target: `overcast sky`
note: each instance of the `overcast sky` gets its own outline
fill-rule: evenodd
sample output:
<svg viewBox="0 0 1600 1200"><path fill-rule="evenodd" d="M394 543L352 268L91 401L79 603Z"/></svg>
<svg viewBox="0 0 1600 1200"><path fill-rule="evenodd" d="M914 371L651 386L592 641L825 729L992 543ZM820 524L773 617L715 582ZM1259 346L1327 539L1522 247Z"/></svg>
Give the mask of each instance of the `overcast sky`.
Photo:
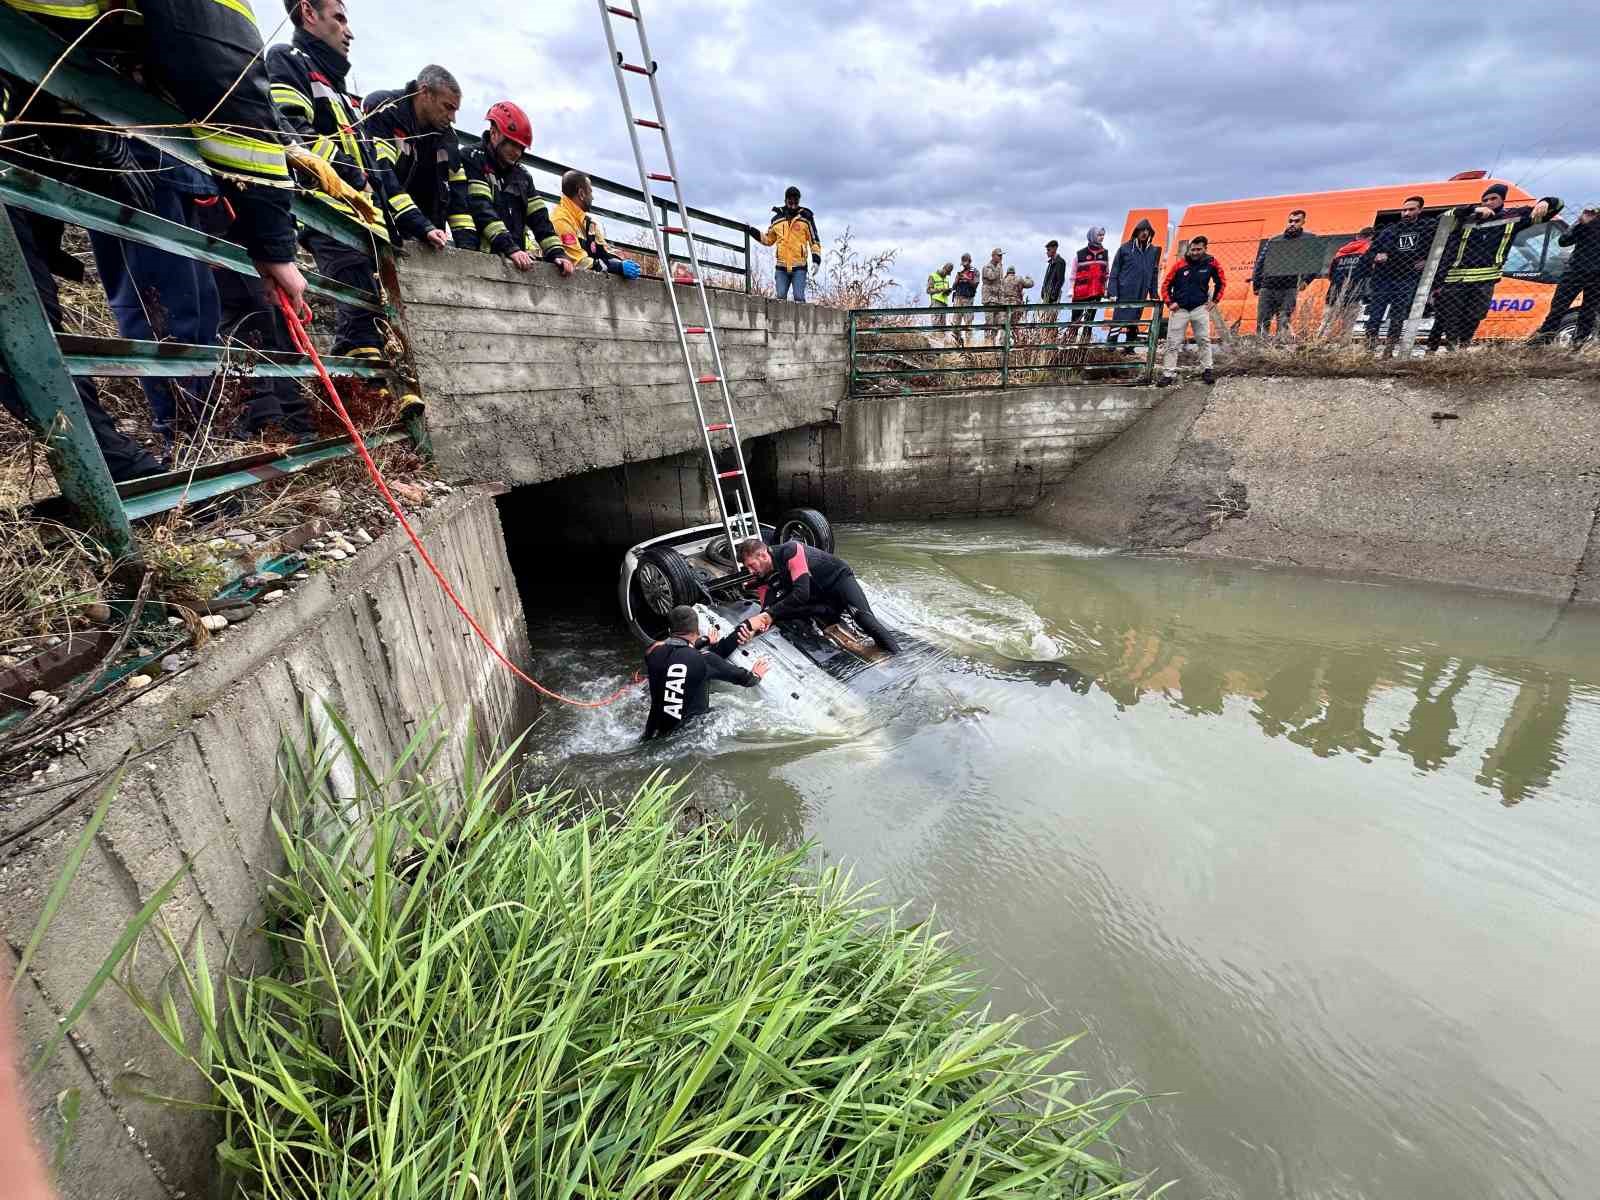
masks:
<svg viewBox="0 0 1600 1200"><path fill-rule="evenodd" d="M830 242L848 224L864 247L899 249L898 279L908 284L965 250L980 259L996 244L1035 275L1048 236L1075 249L1091 224L1106 224L1115 243L1129 209L1316 189L1435 179L1476 167L1570 202L1600 198L1599 17L1592 0L1519 7L1481 1L1250 3L1243 0L1153 0L1137 5L1045 5L1017 0L799 0L642 0L690 204L762 226L788 183L798 183ZM365 91L402 85L427 60L447 65L464 84L461 127L477 131L488 103L509 96L532 112L538 153L617 179L636 179L595 4L584 0L461 1L349 0L354 84ZM635 95L648 107L648 86L637 80Z"/></svg>

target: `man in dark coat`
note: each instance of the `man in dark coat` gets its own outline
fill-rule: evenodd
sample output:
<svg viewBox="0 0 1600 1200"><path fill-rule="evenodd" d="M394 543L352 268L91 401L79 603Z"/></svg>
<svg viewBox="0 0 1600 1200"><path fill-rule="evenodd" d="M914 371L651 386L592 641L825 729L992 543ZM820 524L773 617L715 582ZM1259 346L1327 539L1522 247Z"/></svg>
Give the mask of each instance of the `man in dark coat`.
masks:
<svg viewBox="0 0 1600 1200"><path fill-rule="evenodd" d="M1564 319L1581 292L1583 298L1571 345L1576 350L1593 335L1600 309L1600 204L1590 204L1584 208L1577 222L1557 239L1561 247L1573 247L1574 251L1557 286L1549 314L1531 340L1534 345L1549 344L1556 336Z"/></svg>
<svg viewBox="0 0 1600 1200"><path fill-rule="evenodd" d="M1066 272L1065 260L1058 253L1059 242L1052 239L1045 244L1046 265L1041 284L1040 303L1054 305L1059 302L1065 282ZM1059 318L1059 308L1049 308L1039 311L1038 320L1041 324L1053 325Z"/></svg>
<svg viewBox="0 0 1600 1200"><path fill-rule="evenodd" d="M1292 321L1299 292L1322 273L1320 269L1307 273L1288 274L1268 273L1267 260L1275 244L1292 243L1305 236L1306 211L1297 208L1288 214L1284 232L1262 243L1253 267L1251 285L1258 295L1256 333L1258 337L1265 337L1272 332L1275 321L1277 337L1292 336Z"/></svg>
<svg viewBox="0 0 1600 1200"><path fill-rule="evenodd" d="M1158 295L1158 271L1161 252L1154 242L1154 228L1147 219L1142 219L1135 225L1131 238L1119 248L1111 264L1107 287L1107 298L1124 302L1113 312L1113 319L1121 324L1128 345L1125 352L1132 353L1131 344L1138 338L1141 322L1148 318L1155 321L1155 310L1138 307L1136 302L1156 299Z"/></svg>
<svg viewBox="0 0 1600 1200"><path fill-rule="evenodd" d="M1375 349L1387 315L1389 324L1384 357L1392 355L1409 315L1437 228L1437 220L1422 215L1426 202L1422 195L1405 198L1400 211L1400 219L1377 230L1368 248L1366 259L1368 286L1368 315L1366 338L1368 349Z"/></svg>

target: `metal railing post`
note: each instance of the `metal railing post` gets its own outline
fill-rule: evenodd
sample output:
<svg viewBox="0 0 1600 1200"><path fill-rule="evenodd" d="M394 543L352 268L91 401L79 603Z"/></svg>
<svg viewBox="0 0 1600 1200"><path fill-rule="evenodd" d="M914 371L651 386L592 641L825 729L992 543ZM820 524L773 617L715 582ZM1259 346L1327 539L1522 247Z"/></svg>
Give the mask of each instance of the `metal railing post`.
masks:
<svg viewBox="0 0 1600 1200"><path fill-rule="evenodd" d="M8 213L0 208L0 357L5 361L13 389L36 436L40 437L63 496L89 521L111 556L126 563L138 563L140 555L123 506L51 327Z"/></svg>
<svg viewBox="0 0 1600 1200"><path fill-rule="evenodd" d="M753 276L751 262L752 251L751 232L748 226L744 230L743 270L744 284L744 292L749 295L753 289Z"/></svg>
<svg viewBox="0 0 1600 1200"><path fill-rule="evenodd" d="M1160 319L1165 307L1160 301L1146 302L1150 315L1148 320L1146 366L1146 382L1153 381L1156 373L1160 341Z"/></svg>
<svg viewBox="0 0 1600 1200"><path fill-rule="evenodd" d="M999 388L1003 390L1008 386L1009 364L1009 356L1011 348L1013 314L1015 310L1009 306L1004 310L1002 337L1002 351L1001 374Z"/></svg>
<svg viewBox="0 0 1600 1200"><path fill-rule="evenodd" d="M1406 319L1403 323L1400 342L1405 359L1410 359L1414 353L1416 337L1426 309L1443 257L1446 245L1457 223L1453 209L1441 216ZM1434 320L1437 325L1440 315L1436 308Z"/></svg>
<svg viewBox="0 0 1600 1200"><path fill-rule="evenodd" d="M857 387L856 335L857 327L857 317L856 310L849 311L847 327L848 346L849 381L848 395L855 396Z"/></svg>

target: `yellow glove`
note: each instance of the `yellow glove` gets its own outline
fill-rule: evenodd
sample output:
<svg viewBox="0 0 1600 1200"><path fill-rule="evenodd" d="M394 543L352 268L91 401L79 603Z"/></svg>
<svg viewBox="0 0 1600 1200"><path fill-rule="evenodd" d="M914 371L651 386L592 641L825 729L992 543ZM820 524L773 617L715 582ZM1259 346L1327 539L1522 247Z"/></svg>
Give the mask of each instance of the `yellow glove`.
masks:
<svg viewBox="0 0 1600 1200"><path fill-rule="evenodd" d="M347 202L366 222L374 224L380 222L380 215L368 194L349 185L339 174L329 161L311 153L302 146L295 145L287 148L288 161L314 179L319 189L332 198Z"/></svg>
<svg viewBox="0 0 1600 1200"><path fill-rule="evenodd" d="M343 182L330 162L314 154L301 145L289 145L286 149L287 158L291 164L313 179L320 190L331 196L337 196Z"/></svg>

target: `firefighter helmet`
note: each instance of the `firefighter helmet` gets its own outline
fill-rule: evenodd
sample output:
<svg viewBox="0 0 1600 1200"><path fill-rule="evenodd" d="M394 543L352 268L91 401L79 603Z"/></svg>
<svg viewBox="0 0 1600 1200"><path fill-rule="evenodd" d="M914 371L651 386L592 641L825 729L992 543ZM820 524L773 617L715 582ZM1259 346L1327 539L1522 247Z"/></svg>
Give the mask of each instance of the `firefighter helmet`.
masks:
<svg viewBox="0 0 1600 1200"><path fill-rule="evenodd" d="M531 123L525 112L517 105L509 101L500 101L491 106L486 115L489 126L525 150L530 149L532 142L532 132Z"/></svg>

